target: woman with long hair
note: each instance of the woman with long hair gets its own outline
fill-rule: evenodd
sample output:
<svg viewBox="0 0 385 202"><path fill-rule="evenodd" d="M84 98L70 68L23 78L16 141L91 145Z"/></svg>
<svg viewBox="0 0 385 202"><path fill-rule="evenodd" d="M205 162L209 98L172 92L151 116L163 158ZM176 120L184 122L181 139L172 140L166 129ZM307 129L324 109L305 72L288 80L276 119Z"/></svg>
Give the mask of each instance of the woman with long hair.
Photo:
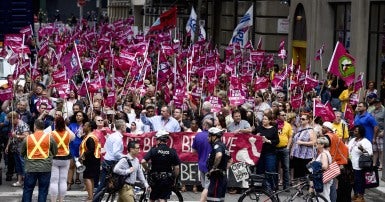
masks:
<svg viewBox="0 0 385 202"><path fill-rule="evenodd" d="M50 185L50 189L51 201L57 201L57 198L59 198L59 202L63 202L67 189L67 185L66 185L71 156L70 154L69 147L70 142L74 139L74 134L69 131L67 131L64 118L60 116L55 118L55 130L51 132L51 136L57 144L58 150L57 156L53 157L52 164L51 176Z"/></svg>
<svg viewBox="0 0 385 202"><path fill-rule="evenodd" d="M88 117L87 116L84 112L80 111L79 111L74 114L76 121L77 122L71 123L70 123L69 127L71 131L75 134L75 138L74 139L70 144L70 153L72 157L70 163L70 167L68 171L67 187L67 191L71 189L71 185L74 184L73 177L75 173L75 168L76 170L74 159L79 157L79 147L81 143L82 139L81 138L83 131L83 127L84 123L88 121ZM76 180L75 183L77 184L81 184L81 182L79 178L79 174L77 172L76 176Z"/></svg>
<svg viewBox="0 0 385 202"><path fill-rule="evenodd" d="M365 137L365 129L363 126L359 125L353 128L353 133L355 138L351 139L348 144L349 151L350 157L352 163L354 176L354 186L353 184L354 196L352 197L352 201L356 202L360 201L364 201L365 183L365 175L364 177L365 172L359 166L359 158L364 152L369 154L367 155L372 155L373 153L372 146L371 142L367 139Z"/></svg>
<svg viewBox="0 0 385 202"><path fill-rule="evenodd" d="M263 174L266 172L277 172L276 163L276 146L279 142L279 139L277 127L272 126L271 124L272 120L272 116L271 115L265 114L262 119L262 124L255 129L254 133L258 135L258 136L262 136L263 144L260 158L258 162L257 169L257 173ZM267 182L267 186L272 189L270 190L275 190L274 183L272 182L277 182L277 179L273 180L270 176Z"/></svg>
<svg viewBox="0 0 385 202"><path fill-rule="evenodd" d="M311 161L314 156L314 146L316 142L316 136L313 128L310 123L311 119L310 114L305 113L300 116L300 125L297 130L297 131L293 136L293 143L290 155L291 159L292 157L292 162L294 170L294 178L303 177L308 173L309 173L306 167L307 164Z"/></svg>
<svg viewBox="0 0 385 202"><path fill-rule="evenodd" d="M316 144L317 146L317 159L316 157L315 161L321 162L323 172L324 171L326 171L329 167L329 166L332 162L332 158L328 148L329 148L330 144L328 139L325 137L319 137ZM330 189L333 182L333 180L323 184L323 192L321 193L320 194L324 196L329 202L330 200Z"/></svg>
<svg viewBox="0 0 385 202"><path fill-rule="evenodd" d="M80 158L84 166L86 167L83 173L84 182L86 190L88 194L87 202L93 200L94 180L99 178L100 170L100 153L101 147L98 139L93 132L97 127L95 121L85 122L83 129L83 133L82 140L79 150Z"/></svg>

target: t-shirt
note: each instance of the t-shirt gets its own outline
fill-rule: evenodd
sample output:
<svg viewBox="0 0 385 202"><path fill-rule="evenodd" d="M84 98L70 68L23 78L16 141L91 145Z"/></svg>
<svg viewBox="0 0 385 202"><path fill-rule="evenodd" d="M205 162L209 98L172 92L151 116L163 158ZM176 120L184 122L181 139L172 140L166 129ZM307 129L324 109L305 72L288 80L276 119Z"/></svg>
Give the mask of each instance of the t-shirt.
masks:
<svg viewBox="0 0 385 202"><path fill-rule="evenodd" d="M202 131L196 135L193 141L192 148L197 151L198 155L198 166L199 170L205 173L208 172L207 165L206 167L206 162L210 153L212 149L212 148L209 142L208 141L208 131Z"/></svg>

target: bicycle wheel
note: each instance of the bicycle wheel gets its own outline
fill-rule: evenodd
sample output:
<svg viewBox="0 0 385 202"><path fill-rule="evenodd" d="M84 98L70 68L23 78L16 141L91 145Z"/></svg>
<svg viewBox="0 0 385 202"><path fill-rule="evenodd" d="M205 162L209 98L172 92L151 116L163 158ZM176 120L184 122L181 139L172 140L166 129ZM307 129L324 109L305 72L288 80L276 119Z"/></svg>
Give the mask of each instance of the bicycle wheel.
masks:
<svg viewBox="0 0 385 202"><path fill-rule="evenodd" d="M261 202L277 202L276 197L271 195L273 195L272 193L268 191L263 189L258 190L252 189L250 189L248 190L242 194L238 200L238 202L256 202L254 201Z"/></svg>
<svg viewBox="0 0 385 202"><path fill-rule="evenodd" d="M313 194L307 198L306 201L307 202L327 202L327 200L324 196L317 194L315 195Z"/></svg>
<svg viewBox="0 0 385 202"><path fill-rule="evenodd" d="M93 197L93 202L101 202L103 198L106 194L105 189L100 190L97 194L96 192L95 195Z"/></svg>
<svg viewBox="0 0 385 202"><path fill-rule="evenodd" d="M171 196L170 194L170 199L166 201L170 201L170 202L174 201L179 202L177 201L182 202L183 202L183 197L179 190L177 188L173 188L172 191Z"/></svg>

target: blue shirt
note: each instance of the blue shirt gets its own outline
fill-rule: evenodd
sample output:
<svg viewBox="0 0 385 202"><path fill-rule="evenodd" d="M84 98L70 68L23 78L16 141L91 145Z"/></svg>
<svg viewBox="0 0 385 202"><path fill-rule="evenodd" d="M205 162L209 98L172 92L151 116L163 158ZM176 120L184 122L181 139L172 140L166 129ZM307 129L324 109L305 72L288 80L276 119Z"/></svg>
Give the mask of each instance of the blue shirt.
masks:
<svg viewBox="0 0 385 202"><path fill-rule="evenodd" d="M123 151L124 147L123 142L123 135L118 131L115 132L111 134L110 134L106 140L104 147L106 153L105 154L104 159L110 161L117 161L123 157Z"/></svg>
<svg viewBox="0 0 385 202"><path fill-rule="evenodd" d="M209 155L212 149L212 148L209 142L208 141L208 131L204 131L197 133L193 141L192 148L197 151L198 155L198 167L201 172L206 173L208 172L208 169L206 163Z"/></svg>
<svg viewBox="0 0 385 202"><path fill-rule="evenodd" d="M160 115L151 117L149 118L141 114L140 117L144 125L150 125L152 124L154 132L155 131L164 130L168 132L180 132L181 130L179 122L174 118L172 117L170 117L166 120L161 116Z"/></svg>
<svg viewBox="0 0 385 202"><path fill-rule="evenodd" d="M374 127L378 125L375 119L370 113L366 112L362 114L357 114L355 117L354 124L355 126L360 125L364 127L365 129L365 138L367 138L372 144L374 133Z"/></svg>
<svg viewBox="0 0 385 202"><path fill-rule="evenodd" d="M75 134L75 138L74 140L70 142L70 153L72 157L79 157L79 148L81 144L82 140L81 138L82 132L82 127L78 127L80 126L76 123L71 123L69 126L70 130Z"/></svg>

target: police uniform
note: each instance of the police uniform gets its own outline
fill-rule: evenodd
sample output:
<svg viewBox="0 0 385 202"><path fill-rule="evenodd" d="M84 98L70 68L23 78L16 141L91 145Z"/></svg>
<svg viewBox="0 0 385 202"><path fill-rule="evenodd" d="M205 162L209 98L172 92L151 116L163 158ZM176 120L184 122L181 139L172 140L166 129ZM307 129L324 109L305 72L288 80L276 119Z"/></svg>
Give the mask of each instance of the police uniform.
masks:
<svg viewBox="0 0 385 202"><path fill-rule="evenodd" d="M153 200L158 199L169 199L171 194L171 189L174 184L176 175L174 176L172 167L180 165L180 160L176 152L173 148L169 148L166 144L162 143L155 147L151 148L149 152L145 155L144 160L148 161L151 160L151 169L148 180L152 190L149 198Z"/></svg>
<svg viewBox="0 0 385 202"><path fill-rule="evenodd" d="M226 174L227 164L230 159L231 159L230 154L230 153L223 142L221 141L215 141L212 146L213 148L209 156L207 163L208 170L211 171L212 169L216 171L214 171L209 173L210 184L208 190L207 201L224 201L227 185L227 178ZM214 168L214 162L216 154L218 153L220 152L222 153L222 157L219 164L217 168Z"/></svg>

